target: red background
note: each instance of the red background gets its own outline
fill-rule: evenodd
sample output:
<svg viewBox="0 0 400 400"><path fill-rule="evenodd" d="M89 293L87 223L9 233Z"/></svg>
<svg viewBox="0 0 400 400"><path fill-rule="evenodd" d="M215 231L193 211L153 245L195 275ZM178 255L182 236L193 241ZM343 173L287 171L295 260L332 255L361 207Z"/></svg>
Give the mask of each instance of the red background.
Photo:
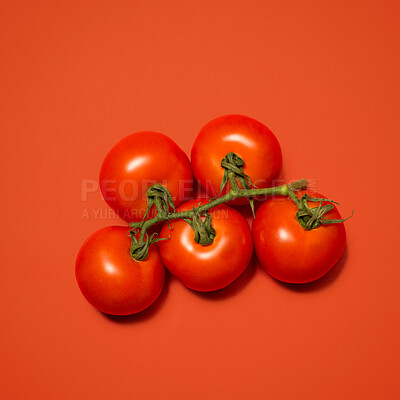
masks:
<svg viewBox="0 0 400 400"><path fill-rule="evenodd" d="M350 1L119 1L17 1L2 1L0 16L1 46L1 235L1 394L4 399L322 399L400 399L400 353L398 225L399 173L399 3L395 1L362 0ZM161 298L143 314L123 319L108 318L88 305L79 291L74 276L75 256L84 239L100 227L123 222L110 216L98 190L83 200L81 186L83 179L97 179L101 162L111 146L127 134L141 130L156 130L171 136L188 154L197 131L210 119L226 113L243 113L264 122L277 135L284 153L284 179L308 178L314 182L318 191L340 202L344 217L354 208L355 216L346 223L349 244L341 261L328 275L313 284L297 287L282 285L265 274L254 260L240 280L222 292L206 295L195 294L170 277ZM96 218L93 210L103 210Z"/></svg>

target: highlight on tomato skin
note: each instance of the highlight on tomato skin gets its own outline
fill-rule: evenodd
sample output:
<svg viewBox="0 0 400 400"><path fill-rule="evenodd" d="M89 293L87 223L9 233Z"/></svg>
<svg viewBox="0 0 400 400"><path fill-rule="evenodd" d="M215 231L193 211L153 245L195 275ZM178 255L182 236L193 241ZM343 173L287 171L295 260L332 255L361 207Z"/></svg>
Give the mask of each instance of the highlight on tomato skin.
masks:
<svg viewBox="0 0 400 400"><path fill-rule="evenodd" d="M163 265L156 245L151 245L149 249L149 257L144 261L134 261L129 254L131 240L128 234L129 228L121 226L110 226L98 230L85 241L78 253L75 266L75 274L77 282L82 293L88 302L99 311L112 315L126 315L135 314L149 307L159 296L163 288L165 277L165 269Z"/></svg>
<svg viewBox="0 0 400 400"><path fill-rule="evenodd" d="M274 133L262 123L252 118L242 115L233 114L221 116L210 121L201 129L193 144L191 152L191 160L194 176L208 197L215 197L219 192L224 171L221 167L221 160L230 152L237 154L245 161L244 171L258 188L263 188L273 186L273 182L280 173L282 165L282 153L280 145ZM230 204L246 204L248 199L236 199ZM227 193L231 187L229 183L222 193Z"/></svg>
<svg viewBox="0 0 400 400"><path fill-rule="evenodd" d="M99 176L100 187L103 197L108 205L124 220L128 222L140 222L144 216L147 206L146 190L157 182L163 185L169 190L176 207L189 199L193 188L193 177L189 158L181 148L169 137L161 133L150 131L142 131L127 136L118 142L107 154L102 164ZM148 219L156 215L154 206L149 214Z"/></svg>
<svg viewBox="0 0 400 400"><path fill-rule="evenodd" d="M335 265L340 258L344 250L346 242L346 234L344 224L321 225L317 228L308 231L302 228L296 218L297 207L290 198L279 196L268 200L260 206L256 213L256 217L253 223L253 236L256 254L261 265L267 273L278 280L288 283L309 283L322 277ZM333 203L333 209L326 214L326 219L342 219L337 208ZM301 191L295 194L300 198L304 193L317 198L326 198L322 195L314 192ZM313 207L319 205L314 203Z"/></svg>
<svg viewBox="0 0 400 400"><path fill-rule="evenodd" d="M245 218L236 210L226 205L222 205L209 210L212 220L212 226L215 230L216 235L212 244L204 246L195 242L193 229L188 223L182 220L174 220L170 221L171 230L166 222L163 226L160 234L161 238L169 238L168 240L160 241L158 243L162 260L167 269L187 287L193 290L205 292L218 290L227 286L240 276L250 262L253 251L253 242L250 228ZM178 208L177 212L189 210L200 203L203 204L209 200L195 199L184 204Z"/></svg>

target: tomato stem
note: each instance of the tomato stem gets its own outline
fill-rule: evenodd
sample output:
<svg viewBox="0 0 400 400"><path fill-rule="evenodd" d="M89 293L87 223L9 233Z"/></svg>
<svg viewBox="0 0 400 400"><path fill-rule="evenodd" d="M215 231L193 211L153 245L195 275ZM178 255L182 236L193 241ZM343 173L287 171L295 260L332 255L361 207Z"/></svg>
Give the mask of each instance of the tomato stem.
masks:
<svg viewBox="0 0 400 400"><path fill-rule="evenodd" d="M303 179L291 183L271 188L262 188L258 189L246 188L242 189L237 186L231 184L232 188L228 193L220 197L212 199L208 202L193 209L181 212L169 212L166 208L166 203L162 207L159 203L157 208L161 208L163 212L159 212L156 217L136 223L131 223L132 232L136 233L140 230L139 239L132 242L131 251L132 258L136 260L142 260L146 258L148 253L148 247L155 241L161 239L154 239L147 235L147 230L152 226L161 222L179 219L194 221L198 224L201 220L200 216L203 216L212 208L239 198L252 198L258 196L288 196L292 199L298 199L294 192L297 190L306 189L308 184L307 180ZM213 239L211 223L206 216L206 223L210 226L205 230L203 226L195 228L191 222L191 225L200 236L199 243L206 245L211 244ZM159 194L161 184L157 186L158 199L163 198L171 206L170 199L165 193L166 188ZM153 205L155 201L151 202L149 197L149 204ZM227 180L231 177L227 175ZM149 189L150 193L155 193Z"/></svg>
<svg viewBox="0 0 400 400"><path fill-rule="evenodd" d="M296 196L294 192L290 192L289 196L294 202L298 208L298 212L296 214L296 218L299 223L303 229L308 230L316 229L321 225L327 225L341 223L345 222L348 219L353 216L354 212L348 217L344 219L327 219L325 215L334 208L333 204L327 204L323 205L324 202L338 204L337 202L324 198L316 198L312 197L305 193L304 193L300 199ZM309 202L319 202L318 206L311 208L308 203Z"/></svg>

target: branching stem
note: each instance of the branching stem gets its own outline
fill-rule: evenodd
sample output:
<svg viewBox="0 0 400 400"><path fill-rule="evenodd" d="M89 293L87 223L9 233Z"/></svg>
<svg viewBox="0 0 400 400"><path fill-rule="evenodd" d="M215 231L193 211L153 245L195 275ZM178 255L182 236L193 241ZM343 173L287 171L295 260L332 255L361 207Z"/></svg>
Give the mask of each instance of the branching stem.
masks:
<svg viewBox="0 0 400 400"><path fill-rule="evenodd" d="M214 207L239 198L246 198L260 196L289 196L293 199L298 197L294 193L294 191L299 190L306 189L308 184L307 180L303 179L294 182L288 185L287 184L275 187L256 189L241 189L237 186L233 189L223 196L213 199L206 203L198 207L198 212L202 214ZM158 214L157 216L141 223L140 234L138 242L141 243L145 242L146 232L151 226L167 220L184 219L190 219L194 217L194 210L192 209L181 212L174 212L163 215ZM134 228L139 226L139 223L133 223L130 225Z"/></svg>

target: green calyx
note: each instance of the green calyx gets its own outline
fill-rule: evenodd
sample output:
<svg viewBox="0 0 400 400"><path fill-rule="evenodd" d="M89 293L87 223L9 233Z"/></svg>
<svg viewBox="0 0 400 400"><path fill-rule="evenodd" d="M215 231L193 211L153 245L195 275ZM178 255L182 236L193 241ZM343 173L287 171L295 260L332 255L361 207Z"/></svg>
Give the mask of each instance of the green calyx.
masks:
<svg viewBox="0 0 400 400"><path fill-rule="evenodd" d="M199 212L199 207L197 207L192 209L192 218L183 218L192 228L194 230L195 238L194 237L195 242L205 246L212 244L216 235L216 230L211 226L212 220L211 216L207 211L203 213Z"/></svg>
<svg viewBox="0 0 400 400"><path fill-rule="evenodd" d="M141 241L137 239L138 230L134 228L129 231L128 234L131 238L131 242L130 253L131 256L134 260L141 261L146 259L148 255L150 245L159 241L170 239L168 238L154 238L158 234L154 232L151 236L147 235L146 236L145 240Z"/></svg>
<svg viewBox="0 0 400 400"><path fill-rule="evenodd" d="M347 220L353 215L354 211L348 218L344 219L328 219L324 216L335 207L333 204L321 205L325 202L328 202L338 204L338 203L332 200L327 199L323 198L315 198L305 194L299 199L293 193L293 197L291 194L290 196L295 203L298 208L296 215L297 220L304 230L310 230L315 229L322 225L327 225L341 223ZM310 208L308 202L319 202L319 205L316 207ZM296 199L295 201L294 196Z"/></svg>
<svg viewBox="0 0 400 400"><path fill-rule="evenodd" d="M220 191L217 196L217 198L226 185L229 180L232 190L237 193L240 189L237 182L240 182L241 186L245 189L255 188L249 176L243 172L243 168L245 164L244 160L233 152L229 152L221 162L221 167L224 168L224 174L222 182L221 181ZM253 217L255 217L254 202L253 197L248 197L249 203L252 209Z"/></svg>
<svg viewBox="0 0 400 400"><path fill-rule="evenodd" d="M147 197L147 208L144 216L141 222L140 221L139 228L143 224L150 210L153 205L157 208L157 214L161 217L167 217L171 209L175 212L175 206L172 198L170 193L167 188L160 184L155 184L149 188L146 193Z"/></svg>
<svg viewBox="0 0 400 400"><path fill-rule="evenodd" d="M143 219L139 222L129 224L133 228L127 233L131 238L130 254L133 259L139 261L143 260L147 258L150 245L161 240L167 240L167 238L154 238L158 234L154 232L151 236L147 235L146 230L142 231L146 218L153 205L157 208L157 217L169 221L168 217L171 209L175 212L175 206L170 193L167 188L160 184L155 184L149 188L146 193L147 197L147 208ZM137 235L139 236L139 240L137 239Z"/></svg>

